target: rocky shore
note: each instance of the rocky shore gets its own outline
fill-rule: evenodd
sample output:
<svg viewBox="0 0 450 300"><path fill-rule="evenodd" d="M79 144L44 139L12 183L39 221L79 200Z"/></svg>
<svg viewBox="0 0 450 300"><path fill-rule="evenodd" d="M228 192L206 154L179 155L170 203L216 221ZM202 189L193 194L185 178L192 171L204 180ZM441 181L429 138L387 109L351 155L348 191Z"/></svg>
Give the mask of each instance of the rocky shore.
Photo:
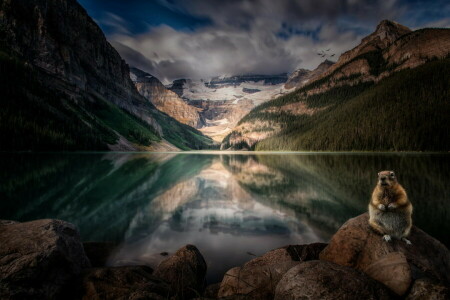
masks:
<svg viewBox="0 0 450 300"><path fill-rule="evenodd" d="M202 255L194 245L186 245L165 259L154 269L148 266L130 266L108 267L105 262L116 246L106 243L82 243L75 225L63 221L50 219L21 223L10 221L0 221L0 299L275 299L279 300L292 299L450 299L450 253L446 246L414 226L409 238L413 245L407 245L401 241L386 242L369 228L367 213L347 221L335 234L329 244L317 243L306 245L291 245L276 249L227 271L220 283L205 283L207 265Z"/></svg>

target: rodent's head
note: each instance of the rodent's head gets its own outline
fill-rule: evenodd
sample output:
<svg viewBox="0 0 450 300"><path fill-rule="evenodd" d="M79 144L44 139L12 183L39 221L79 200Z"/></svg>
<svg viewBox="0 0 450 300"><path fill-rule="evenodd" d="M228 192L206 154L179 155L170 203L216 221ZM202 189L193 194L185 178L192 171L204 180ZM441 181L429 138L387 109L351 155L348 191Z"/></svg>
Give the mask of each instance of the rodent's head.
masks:
<svg viewBox="0 0 450 300"><path fill-rule="evenodd" d="M378 174L378 185L384 187L391 187L397 184L397 180L394 171L380 171Z"/></svg>

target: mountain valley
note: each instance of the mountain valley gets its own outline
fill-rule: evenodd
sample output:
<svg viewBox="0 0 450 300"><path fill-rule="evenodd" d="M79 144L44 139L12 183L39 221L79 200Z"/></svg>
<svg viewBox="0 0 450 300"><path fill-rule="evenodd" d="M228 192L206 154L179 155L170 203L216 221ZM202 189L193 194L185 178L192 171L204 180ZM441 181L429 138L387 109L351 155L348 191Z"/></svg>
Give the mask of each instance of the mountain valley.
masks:
<svg viewBox="0 0 450 300"><path fill-rule="evenodd" d="M0 114L0 133L6 142L0 147L2 151L23 150L41 151L56 150L170 151L209 149L247 150L333 150L338 151L361 150L431 150L436 151L449 149L447 138L450 132L448 119L450 30L437 28L412 30L396 22L385 20L380 22L374 32L362 39L359 45L341 55L336 62L325 60L313 70L298 69L290 74L217 76L209 79L177 79L165 85L157 78L144 70L129 66L107 40L101 29L75 0L60 1L52 0L45 1L3 0L1 4L0 61L2 89L4 93L3 108Z"/></svg>

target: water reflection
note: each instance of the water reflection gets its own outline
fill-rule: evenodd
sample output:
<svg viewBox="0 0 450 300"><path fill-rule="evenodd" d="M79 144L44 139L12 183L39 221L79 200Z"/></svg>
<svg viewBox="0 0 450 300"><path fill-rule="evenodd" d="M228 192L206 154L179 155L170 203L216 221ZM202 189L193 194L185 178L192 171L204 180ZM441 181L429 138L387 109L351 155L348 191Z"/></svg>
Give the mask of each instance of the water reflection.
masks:
<svg viewBox="0 0 450 300"><path fill-rule="evenodd" d="M449 191L449 155L401 154L278 154L234 155L212 154L110 154L4 154L0 156L1 170L0 179L1 213L0 218L26 221L39 218L60 218L74 223L79 227L84 240L103 241L114 241L120 244L119 252L109 259L111 264L157 264L163 257L158 254L164 251L172 252L186 243L196 244L207 260L210 282L219 281L224 271L271 249L288 244L327 241L344 221L365 211L377 171L384 169L395 169L415 206L414 220L416 224L448 245L450 228L447 221L450 216Z"/></svg>

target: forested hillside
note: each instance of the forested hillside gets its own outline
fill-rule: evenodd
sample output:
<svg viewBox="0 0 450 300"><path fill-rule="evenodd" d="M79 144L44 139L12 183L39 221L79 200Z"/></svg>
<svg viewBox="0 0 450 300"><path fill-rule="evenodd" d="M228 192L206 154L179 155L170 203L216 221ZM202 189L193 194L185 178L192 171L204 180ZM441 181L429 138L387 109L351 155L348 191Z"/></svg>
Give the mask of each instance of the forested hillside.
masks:
<svg viewBox="0 0 450 300"><path fill-rule="evenodd" d="M0 151L115 150L123 151L146 150L182 150L208 148L213 142L195 129L177 121L161 111L139 94L130 78L129 67L107 40L103 32L77 1L59 1L17 0L15 1L0 1L0 86L2 91L0 119L0 133L2 137Z"/></svg>
<svg viewBox="0 0 450 300"><path fill-rule="evenodd" d="M180 123L165 114L158 111L149 103L148 110L156 121L161 125L160 132L136 116L106 100L100 95L82 98L82 94L74 96L51 88L42 83L46 81L55 84L64 84L61 80L44 73L17 58L1 50L0 55L0 87L2 94L0 117L0 133L2 140L0 150L5 151L20 150L24 151L87 150L108 150L108 145L114 145L118 143L121 135L129 142L142 149L160 143L163 138L174 146L184 150L205 148L212 144L211 140L192 127Z"/></svg>
<svg viewBox="0 0 450 300"><path fill-rule="evenodd" d="M238 144L234 144L235 148L249 148L257 150L328 150L333 151L370 150L381 151L389 150L402 151L448 151L450 147L450 100L450 58L434 60L416 68L399 71L375 84L371 83L362 83L352 86L347 85L331 89L324 93L308 96L307 92L313 85L306 86L298 91L264 104L256 108L240 121L241 130L234 132L224 140L227 148L234 145L229 142L247 130L255 132L255 128L245 129L245 124L254 124L261 121L266 122L268 127L279 128L279 132L250 145L243 139ZM312 113L294 114L281 108L291 103L304 103L310 109L317 109Z"/></svg>

